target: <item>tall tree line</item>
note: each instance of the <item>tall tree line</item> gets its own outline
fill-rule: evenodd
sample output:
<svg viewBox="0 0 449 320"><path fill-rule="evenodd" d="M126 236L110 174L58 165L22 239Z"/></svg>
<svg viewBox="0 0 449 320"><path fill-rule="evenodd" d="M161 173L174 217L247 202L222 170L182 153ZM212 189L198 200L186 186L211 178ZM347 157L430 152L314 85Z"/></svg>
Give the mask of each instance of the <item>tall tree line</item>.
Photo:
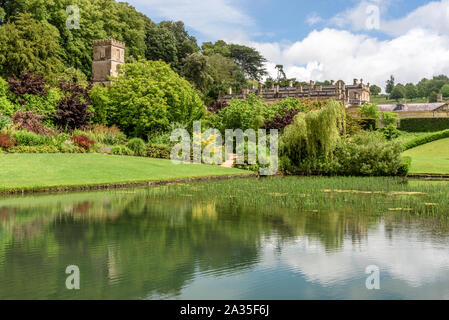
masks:
<svg viewBox="0 0 449 320"><path fill-rule="evenodd" d="M174 71L188 79L203 95L206 99L212 99L225 92L230 85L238 91L249 80L260 80L266 73L264 66L266 60L255 49L235 44L228 44L223 41L205 43L200 48L194 36L190 35L181 21L165 21L156 23L127 3L108 0L0 0L0 76L6 78L25 70L43 73L48 80L55 82L62 77L69 77L88 80L91 76L92 50L92 40L112 38L126 43L126 51L127 63L143 57L149 60L161 60L168 63ZM79 12L74 11L71 6L79 7ZM79 16L79 27L74 22Z"/></svg>

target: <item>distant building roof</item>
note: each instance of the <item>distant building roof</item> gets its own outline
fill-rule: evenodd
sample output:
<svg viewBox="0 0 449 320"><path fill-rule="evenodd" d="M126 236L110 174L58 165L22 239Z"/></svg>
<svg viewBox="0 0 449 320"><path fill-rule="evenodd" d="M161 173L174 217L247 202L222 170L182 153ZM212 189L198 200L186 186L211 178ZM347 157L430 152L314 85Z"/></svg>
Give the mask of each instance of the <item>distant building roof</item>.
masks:
<svg viewBox="0 0 449 320"><path fill-rule="evenodd" d="M384 112L398 112L405 111L403 112L409 111L407 112L420 111L434 111L439 108L449 103L447 102L442 102L438 103L425 103L403 104L383 104L379 105L379 111Z"/></svg>

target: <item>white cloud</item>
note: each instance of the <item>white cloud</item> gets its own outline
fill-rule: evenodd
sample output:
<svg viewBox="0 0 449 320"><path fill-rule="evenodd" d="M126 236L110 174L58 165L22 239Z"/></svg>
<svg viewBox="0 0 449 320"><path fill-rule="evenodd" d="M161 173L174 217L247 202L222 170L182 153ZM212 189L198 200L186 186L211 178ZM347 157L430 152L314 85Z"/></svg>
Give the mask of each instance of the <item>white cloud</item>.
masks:
<svg viewBox="0 0 449 320"><path fill-rule="evenodd" d="M449 0L433 1L419 7L408 14L403 18L389 20L384 18L393 0L363 0L356 6L339 13L329 20L329 25L341 28L348 28L355 31L366 30L372 30L369 26L378 12L379 24L377 29L382 32L395 36L406 34L412 29L417 27L431 30L440 33L445 33L449 32Z"/></svg>
<svg viewBox="0 0 449 320"><path fill-rule="evenodd" d="M385 21L381 22L381 30L393 35L400 35L417 26L431 30L443 34L449 32L449 0L443 0L439 2L431 2L423 6L418 8L409 14L405 18L389 21Z"/></svg>
<svg viewBox="0 0 449 320"><path fill-rule="evenodd" d="M241 10L237 0L211 0L206 3L199 0L132 0L133 5L152 16L158 16L168 19L184 21L186 25L210 39L222 39L228 42L239 43L256 48L268 59L267 68L271 75L276 76L275 64L283 64L288 77L294 77L302 81L331 79L352 82L352 78L362 78L366 81L384 87L386 81L392 73L399 82L417 82L422 78L444 73L449 74L449 0L427 3L400 19L392 20L382 19L393 0L363 0L354 7L335 15L326 25L349 30L338 30L333 27L312 31L303 39L296 42L256 42L249 40L259 32L253 19ZM392 39L380 40L367 32L367 19L372 12L367 9L373 5L378 6L380 14L379 30L392 35ZM306 21L310 26L325 23L317 13L311 13Z"/></svg>
<svg viewBox="0 0 449 320"><path fill-rule="evenodd" d="M222 39L237 38L247 30L255 25L253 19L237 7L238 0L137 0L129 0L138 10L148 13L152 17L157 16L166 19L183 21L186 25L204 35L214 39Z"/></svg>
<svg viewBox="0 0 449 320"><path fill-rule="evenodd" d="M275 75L273 66L277 64L283 64L288 77L295 77L300 81L317 80L337 80L341 79L348 83L354 78L362 78L366 81L384 87L386 81L392 73L399 82L417 82L422 78L444 73L449 74L449 36L440 34L426 29L413 29L403 35L390 40L382 41L368 35L354 34L348 31L327 28L320 31L313 31L304 39L293 44L261 43L247 42L246 44L255 47L269 60L268 69Z"/></svg>
<svg viewBox="0 0 449 320"><path fill-rule="evenodd" d="M311 26L315 25L319 23L323 22L323 18L320 16L315 12L314 12L310 14L309 14L306 20L307 23Z"/></svg>
<svg viewBox="0 0 449 320"><path fill-rule="evenodd" d="M312 240L307 236L297 237L295 241L284 247L279 260L285 269L302 274L308 281L329 287L339 285L353 279L360 281L362 289L366 278L365 268L370 265L376 265L380 267L382 277L388 274L393 278L405 281L409 286L418 287L436 282L440 279L447 279L447 271L449 267L449 253L443 245L439 245L424 237L408 230L396 230L393 235L387 234L387 227L381 223L376 227L369 230L368 235L359 242L355 242L351 237L346 237L342 243L342 247L337 250L327 250L323 244L316 240ZM283 267L271 256L274 248L269 242L264 244L263 259L263 268ZM271 239L271 243L276 243L276 239ZM445 294L449 293L446 287Z"/></svg>

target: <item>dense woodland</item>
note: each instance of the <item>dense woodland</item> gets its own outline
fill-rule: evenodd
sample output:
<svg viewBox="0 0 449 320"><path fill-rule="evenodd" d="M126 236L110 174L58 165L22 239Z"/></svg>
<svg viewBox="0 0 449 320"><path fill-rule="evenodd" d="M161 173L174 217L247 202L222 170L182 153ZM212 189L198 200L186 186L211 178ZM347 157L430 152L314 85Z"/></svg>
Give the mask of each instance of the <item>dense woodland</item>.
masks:
<svg viewBox="0 0 449 320"><path fill-rule="evenodd" d="M92 46L93 40L113 38L125 42L127 62L132 62L142 58L155 61L160 60L169 64L174 71L191 82L207 102L214 99L221 93L225 93L230 86L238 90L249 80L260 80L266 73L264 66L265 59L254 49L235 44L228 44L223 41L212 43L205 43L200 47L195 38L187 32L183 22L164 21L157 24L125 2L117 2L113 0L0 0L0 76L7 78L24 70L42 73L48 81L55 84L62 78L68 78L83 84L91 78ZM66 8L74 5L79 7L79 28L68 28L67 23L72 24L77 15Z"/></svg>

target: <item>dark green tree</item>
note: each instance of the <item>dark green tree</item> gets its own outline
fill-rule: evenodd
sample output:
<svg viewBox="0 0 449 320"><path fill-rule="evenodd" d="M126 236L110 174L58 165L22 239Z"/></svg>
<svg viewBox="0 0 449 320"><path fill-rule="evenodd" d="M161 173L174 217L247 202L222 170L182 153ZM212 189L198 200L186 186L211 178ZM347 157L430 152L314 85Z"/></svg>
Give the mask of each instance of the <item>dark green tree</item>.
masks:
<svg viewBox="0 0 449 320"><path fill-rule="evenodd" d="M178 66L178 56L176 40L172 32L169 30L158 25L147 19L145 29L145 38L146 48L145 57L149 60L153 60L155 61L160 60L165 62L173 66Z"/></svg>
<svg viewBox="0 0 449 320"><path fill-rule="evenodd" d="M405 92L405 87L401 84L397 84L394 88L390 95L390 98L394 100L398 101L401 99L405 98L406 90Z"/></svg>
<svg viewBox="0 0 449 320"><path fill-rule="evenodd" d="M204 55L210 56L216 54L217 54L221 55L225 57L229 57L231 56L231 52L229 46L226 42L222 40L219 40L214 43L210 42L204 42L202 46L202 51Z"/></svg>
<svg viewBox="0 0 449 320"><path fill-rule="evenodd" d="M418 97L418 90L416 86L412 83L407 83L405 86L405 97L408 99L414 99Z"/></svg>
<svg viewBox="0 0 449 320"><path fill-rule="evenodd" d="M182 65L187 57L193 53L199 52L199 47L196 38L188 34L188 33L185 29L184 23L181 21L174 22L170 21L164 21L159 24L160 27L165 29L171 33L176 41L175 44L177 51L177 62L171 65L176 72L181 73Z"/></svg>
<svg viewBox="0 0 449 320"><path fill-rule="evenodd" d="M381 92L381 88L379 86L375 85L371 85L370 88L370 93L375 96L379 95Z"/></svg>
<svg viewBox="0 0 449 320"><path fill-rule="evenodd" d="M202 92L205 92L210 85L212 84L213 80L212 76L210 74L211 72L207 57L202 55L201 53L193 53L184 60L184 64L182 68L182 75L190 82L194 84L196 88Z"/></svg>
<svg viewBox="0 0 449 320"><path fill-rule="evenodd" d="M279 71L278 72L277 79L278 81L283 80L287 78L286 75L284 71L283 65L278 64L278 66L277 64L275 68Z"/></svg>
<svg viewBox="0 0 449 320"><path fill-rule="evenodd" d="M446 84L441 88L440 93L443 94L443 97L449 97L449 84Z"/></svg>
<svg viewBox="0 0 449 320"><path fill-rule="evenodd" d="M264 64L266 60L258 51L253 48L248 47L240 45L233 44L229 45L230 46L231 56L235 61L243 70L247 76L251 79L259 81L263 76L267 74Z"/></svg>
<svg viewBox="0 0 449 320"><path fill-rule="evenodd" d="M386 92L387 94L391 94L395 86L395 80L393 75L391 75L389 80L387 80L386 85Z"/></svg>

